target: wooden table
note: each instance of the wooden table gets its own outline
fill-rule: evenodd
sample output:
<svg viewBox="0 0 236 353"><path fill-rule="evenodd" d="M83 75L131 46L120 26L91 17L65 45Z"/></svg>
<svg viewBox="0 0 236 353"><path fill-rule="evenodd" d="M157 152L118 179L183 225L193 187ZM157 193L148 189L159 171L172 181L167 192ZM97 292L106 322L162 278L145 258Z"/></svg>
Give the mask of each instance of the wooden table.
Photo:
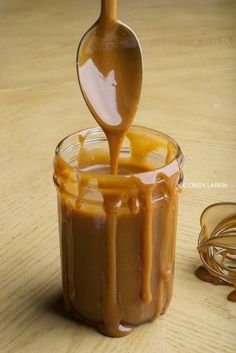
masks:
<svg viewBox="0 0 236 353"><path fill-rule="evenodd" d="M84 103L78 86L75 69L75 54L78 43L83 33L96 19L99 9L99 0L40 0L1 0L0 7L1 28L0 47L0 86L1 128L0 132L1 182L0 311L0 351L4 353L95 353L198 353L203 352L212 353L235 352L236 338L236 304L226 301L229 287L217 287L197 280L192 274L200 262L196 247L199 230L199 217L203 209L211 203L223 201L236 201L236 101L235 97L236 83L236 2L232 0L119 0L119 17L135 30L140 39L143 50L145 72L142 99L136 123L162 130L175 138L181 146L186 160L184 168L186 187L180 198L174 296L168 313L153 323L138 327L131 336L120 339L113 339L102 336L95 331L64 316L61 303L60 263L56 206L56 194L52 181L52 160L57 142L69 133L95 124ZM192 183L216 183L227 183L226 188L192 188Z"/></svg>

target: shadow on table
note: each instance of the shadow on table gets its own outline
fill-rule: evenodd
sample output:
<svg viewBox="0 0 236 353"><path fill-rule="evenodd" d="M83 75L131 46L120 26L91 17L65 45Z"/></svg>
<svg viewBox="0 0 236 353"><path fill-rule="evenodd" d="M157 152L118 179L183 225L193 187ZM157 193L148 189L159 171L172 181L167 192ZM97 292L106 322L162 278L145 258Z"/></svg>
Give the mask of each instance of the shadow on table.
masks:
<svg viewBox="0 0 236 353"><path fill-rule="evenodd" d="M62 316L71 319L70 315L66 312L64 305L64 301L62 296L60 295L56 295L50 302L49 306L48 307L49 311L51 311L56 314L60 316Z"/></svg>
<svg viewBox="0 0 236 353"><path fill-rule="evenodd" d="M50 300L50 304L47 305L47 309L46 310L60 317L60 318L68 320L77 325L81 327L83 327L85 326L93 331L95 330L96 332L96 327L91 326L85 319L81 318L77 318L73 315L65 310L65 306L64 301L62 295L57 295Z"/></svg>

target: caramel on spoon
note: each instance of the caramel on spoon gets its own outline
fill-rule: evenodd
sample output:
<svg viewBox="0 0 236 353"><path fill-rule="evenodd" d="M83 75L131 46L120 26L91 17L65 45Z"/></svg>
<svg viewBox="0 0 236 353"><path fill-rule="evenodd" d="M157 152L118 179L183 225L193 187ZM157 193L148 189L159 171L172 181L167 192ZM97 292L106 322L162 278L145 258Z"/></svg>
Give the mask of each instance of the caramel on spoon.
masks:
<svg viewBox="0 0 236 353"><path fill-rule="evenodd" d="M78 78L82 93L86 103L92 114L105 133L109 144L111 169L111 174L117 174L119 154L122 142L126 132L134 118L140 98L142 79L142 58L141 49L137 38L133 31L124 24L117 20L116 15L116 0L102 0L101 5L101 12L100 16L96 22L85 34L80 42L77 53L77 68Z"/></svg>

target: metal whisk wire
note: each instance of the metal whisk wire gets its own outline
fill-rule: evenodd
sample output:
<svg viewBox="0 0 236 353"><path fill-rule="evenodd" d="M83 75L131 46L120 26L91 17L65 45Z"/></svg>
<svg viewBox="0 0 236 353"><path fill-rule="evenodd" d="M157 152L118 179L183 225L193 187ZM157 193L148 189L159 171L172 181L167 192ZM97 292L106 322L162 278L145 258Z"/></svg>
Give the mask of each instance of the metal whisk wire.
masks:
<svg viewBox="0 0 236 353"><path fill-rule="evenodd" d="M198 245L198 249L201 260L203 264L206 268L212 275L220 278L224 281L229 283L235 286L236 284L236 212L235 215L228 217L222 219L213 229L213 231L209 232L207 230L207 226L203 225L202 229L199 236ZM236 204L232 204L235 206Z"/></svg>

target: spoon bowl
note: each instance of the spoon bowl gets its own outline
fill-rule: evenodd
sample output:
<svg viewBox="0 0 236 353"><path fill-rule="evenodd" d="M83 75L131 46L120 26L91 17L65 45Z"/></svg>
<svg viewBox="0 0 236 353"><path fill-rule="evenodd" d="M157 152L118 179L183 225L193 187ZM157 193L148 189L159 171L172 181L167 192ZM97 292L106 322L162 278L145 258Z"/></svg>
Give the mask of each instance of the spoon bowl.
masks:
<svg viewBox="0 0 236 353"><path fill-rule="evenodd" d="M137 38L133 31L127 26L116 20L116 0L102 0L101 14L96 23L85 33L80 42L77 53L77 72L79 82L83 96L88 107L94 117L106 135L109 144L111 171L112 174L117 174L120 148L126 132L133 120L139 103L142 83L142 58L141 49Z"/></svg>
<svg viewBox="0 0 236 353"><path fill-rule="evenodd" d="M80 42L77 54L77 72L79 82L83 96L87 105L95 119L105 132L126 131L134 119L140 97L142 80L142 58L141 49L137 37L129 27L118 21L103 21L101 16L96 23L87 31Z"/></svg>

